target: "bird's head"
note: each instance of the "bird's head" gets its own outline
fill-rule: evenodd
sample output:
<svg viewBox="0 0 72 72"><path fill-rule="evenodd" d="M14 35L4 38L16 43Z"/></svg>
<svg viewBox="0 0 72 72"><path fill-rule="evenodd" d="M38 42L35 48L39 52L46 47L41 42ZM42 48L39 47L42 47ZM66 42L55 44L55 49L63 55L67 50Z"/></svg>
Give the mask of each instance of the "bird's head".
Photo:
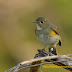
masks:
<svg viewBox="0 0 72 72"><path fill-rule="evenodd" d="M43 17L39 17L36 19L37 20L32 23L36 23L37 29L40 30L46 27L47 27L48 23L48 22L47 18Z"/></svg>

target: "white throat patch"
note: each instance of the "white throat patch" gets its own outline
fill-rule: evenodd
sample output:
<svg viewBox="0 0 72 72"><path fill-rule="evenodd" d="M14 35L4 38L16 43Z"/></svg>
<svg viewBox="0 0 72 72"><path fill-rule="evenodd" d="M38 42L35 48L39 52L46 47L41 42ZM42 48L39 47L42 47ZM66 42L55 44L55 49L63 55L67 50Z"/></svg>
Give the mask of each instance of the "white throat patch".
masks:
<svg viewBox="0 0 72 72"><path fill-rule="evenodd" d="M42 30L42 28L37 24L36 23L37 29L38 30Z"/></svg>

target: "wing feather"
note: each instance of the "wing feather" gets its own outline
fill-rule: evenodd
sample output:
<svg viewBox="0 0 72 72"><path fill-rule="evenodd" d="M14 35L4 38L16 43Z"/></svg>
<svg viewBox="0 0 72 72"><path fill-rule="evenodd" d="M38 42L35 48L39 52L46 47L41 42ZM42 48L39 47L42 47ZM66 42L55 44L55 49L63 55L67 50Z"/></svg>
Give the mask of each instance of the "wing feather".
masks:
<svg viewBox="0 0 72 72"><path fill-rule="evenodd" d="M58 35L60 36L58 32L57 33L57 29L56 25L52 24L50 24L50 28ZM61 37L60 37L58 45L61 46Z"/></svg>

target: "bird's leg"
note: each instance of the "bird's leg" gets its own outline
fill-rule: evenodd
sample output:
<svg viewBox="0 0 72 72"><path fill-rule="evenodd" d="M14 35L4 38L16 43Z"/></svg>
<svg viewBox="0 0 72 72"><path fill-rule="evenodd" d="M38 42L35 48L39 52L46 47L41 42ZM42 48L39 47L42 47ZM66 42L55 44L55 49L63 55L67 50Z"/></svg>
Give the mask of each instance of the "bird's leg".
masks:
<svg viewBox="0 0 72 72"><path fill-rule="evenodd" d="M43 49L45 50L45 49L47 45L45 45Z"/></svg>

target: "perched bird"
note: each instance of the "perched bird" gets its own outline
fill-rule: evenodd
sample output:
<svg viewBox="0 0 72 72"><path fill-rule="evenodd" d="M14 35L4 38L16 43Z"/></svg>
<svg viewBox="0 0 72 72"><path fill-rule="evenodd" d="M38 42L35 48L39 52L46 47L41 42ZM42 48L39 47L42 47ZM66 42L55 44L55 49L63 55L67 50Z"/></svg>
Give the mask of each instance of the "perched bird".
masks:
<svg viewBox="0 0 72 72"><path fill-rule="evenodd" d="M58 32L57 33L57 29L56 25L53 24L49 22L47 18L43 17L39 17L36 19L37 20L33 22L36 23L36 28L35 33L37 37L38 40L44 45L45 45L44 49L47 45L49 49L49 52L53 52L56 56L57 55L56 50L56 45L62 46L61 45L61 38Z"/></svg>

